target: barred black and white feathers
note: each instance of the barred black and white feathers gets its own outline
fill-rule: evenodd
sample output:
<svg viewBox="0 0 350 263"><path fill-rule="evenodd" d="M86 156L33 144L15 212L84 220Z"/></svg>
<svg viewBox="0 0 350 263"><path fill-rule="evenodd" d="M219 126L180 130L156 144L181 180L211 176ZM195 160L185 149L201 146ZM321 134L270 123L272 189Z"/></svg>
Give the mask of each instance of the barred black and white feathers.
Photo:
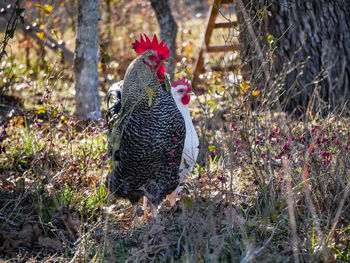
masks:
<svg viewBox="0 0 350 263"><path fill-rule="evenodd" d="M107 106L108 110L107 115L107 121L109 121L112 117L117 115L120 112L121 108L121 97L123 84L123 80L113 84L108 91L107 100Z"/></svg>
<svg viewBox="0 0 350 263"><path fill-rule="evenodd" d="M106 154L110 157L113 156L113 161L120 161L119 154L119 150L115 149L112 145L112 144L116 139L114 134L113 136L113 128L118 120L120 116L121 106L121 97L123 84L123 80L120 81L116 83L115 83L109 88L107 98L107 111L106 118L108 125L108 154Z"/></svg>
<svg viewBox="0 0 350 263"><path fill-rule="evenodd" d="M185 125L184 120L171 95L160 84L154 71L146 64L149 54L146 52L131 63L125 75L121 97L121 110L113 125L110 144L112 148L112 153L117 152L119 161L113 168L107 179L107 185L114 194L118 197L128 198L133 203L138 202L141 197L146 196L154 206L159 205L166 196L175 190L179 183L179 170L185 138Z"/></svg>

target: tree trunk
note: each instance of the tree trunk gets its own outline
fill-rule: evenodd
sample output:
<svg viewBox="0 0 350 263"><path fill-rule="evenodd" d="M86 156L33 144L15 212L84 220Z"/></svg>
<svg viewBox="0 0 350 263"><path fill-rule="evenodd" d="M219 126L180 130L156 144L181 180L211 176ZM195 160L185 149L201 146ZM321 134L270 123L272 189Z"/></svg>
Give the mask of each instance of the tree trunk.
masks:
<svg viewBox="0 0 350 263"><path fill-rule="evenodd" d="M295 0L277 0L273 1L249 0L238 0L238 18L241 25L240 32L240 41L243 48L241 54L245 61L251 60L246 63L245 72L250 71L253 82L261 86L268 86L276 90L280 89L280 100L287 111L292 112L303 113L309 110L315 111L324 110L342 110L345 104L349 103L350 95L350 2L345 0L311 0L307 1ZM253 29L258 43L262 52L263 60L268 63L264 65L249 28L249 23ZM269 75L264 74L264 69L268 69ZM248 15L249 19L245 19L244 12Z"/></svg>
<svg viewBox="0 0 350 263"><path fill-rule="evenodd" d="M169 75L173 78L174 70L175 68L174 61L176 50L176 38L177 34L178 26L175 20L172 15L168 0L150 0L152 8L154 9L160 28L161 34L161 38L166 41L170 52L170 56L168 64L166 66L166 70Z"/></svg>
<svg viewBox="0 0 350 263"><path fill-rule="evenodd" d="M76 84L75 82L76 97L75 95L76 103L76 115L78 119L86 120L88 119L93 120L101 118L100 105L100 101L98 91L98 31L99 9L99 4L98 0L79 0L78 5L78 25L76 39L76 44L74 66Z"/></svg>

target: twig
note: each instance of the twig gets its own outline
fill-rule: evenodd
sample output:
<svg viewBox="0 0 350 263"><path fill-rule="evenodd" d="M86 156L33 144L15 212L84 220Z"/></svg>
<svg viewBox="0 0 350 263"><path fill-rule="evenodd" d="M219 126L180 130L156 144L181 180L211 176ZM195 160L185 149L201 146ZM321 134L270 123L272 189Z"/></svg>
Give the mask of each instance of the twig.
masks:
<svg viewBox="0 0 350 263"><path fill-rule="evenodd" d="M264 74L265 74L266 84L269 79L269 73L265 58L264 57L262 50L260 46L253 28L249 17L247 13L243 3L242 0L237 0L237 3L239 8L242 13L243 17L247 24L248 31L251 38L254 43L255 49L257 53L259 59L263 68Z"/></svg>
<svg viewBox="0 0 350 263"><path fill-rule="evenodd" d="M25 34L29 35L30 37L34 39L40 44L45 46L49 48L55 52L60 52L62 56L62 58L71 64L75 63L74 62L74 53L65 47L65 43L63 42L59 43L54 39L48 35L46 34L45 33L45 38L44 40L38 37L38 32L39 34L44 33L44 32L36 26L34 26L27 20L23 18L21 19L22 23L17 23L17 28L21 30ZM3 15L5 16L5 19L9 19L9 15L12 9L11 8L7 8L0 4L0 9L5 11L1 12L0 11L0 16ZM111 80L104 74L100 75L103 76L105 82L109 82L107 83L112 84L115 82ZM0 55L0 61L1 59L2 55L1 57Z"/></svg>
<svg viewBox="0 0 350 263"><path fill-rule="evenodd" d="M333 236L333 234L335 230L335 228L338 223L339 218L342 211L342 209L345 203L345 199L346 201L349 195L350 189L350 181L348 181L348 184L346 188L343 196L341 200L338 208L334 219L333 222L333 227L332 225L331 231L328 238L327 237L326 242L328 242L329 237ZM347 170L344 170L344 174L345 172Z"/></svg>
<svg viewBox="0 0 350 263"><path fill-rule="evenodd" d="M249 262L260 253L265 249L267 248L275 234L276 229L278 228L278 224L277 224L273 231L271 235L268 239L263 245L262 247L256 250L252 253L247 253L247 255L242 259L241 263L245 263Z"/></svg>
<svg viewBox="0 0 350 263"><path fill-rule="evenodd" d="M20 0L17 0L15 4L15 8L14 8L11 10L10 11L10 15L8 15L8 22L6 27L4 41L1 42L1 49L2 49L0 53L0 62L2 58L6 53L5 49L6 49L8 42L11 38L13 38L15 30L16 30L18 23L18 17L20 16L19 5ZM0 13L6 10L6 8L0 5L1 10ZM10 4L7 8L7 9L11 9L11 5Z"/></svg>
<svg viewBox="0 0 350 263"><path fill-rule="evenodd" d="M287 193L288 212L289 216L290 226L292 237L292 248L293 252L294 262L299 262L298 249L297 227L294 210L295 204L292 192L292 185L291 187L292 181L290 171L290 169L287 158L283 158L282 161L282 165L285 171L288 178L286 181Z"/></svg>
<svg viewBox="0 0 350 263"><path fill-rule="evenodd" d="M9 219L7 218L9 217L1 216L0 215L0 219L3 220L8 224L14 227L18 227L20 225L14 222Z"/></svg>
<svg viewBox="0 0 350 263"><path fill-rule="evenodd" d="M180 253L180 250L181 240L183 236L185 229L186 228L184 228L178 240L177 245L176 253L176 257L179 257Z"/></svg>
<svg viewBox="0 0 350 263"><path fill-rule="evenodd" d="M32 25L29 21L23 18L21 19L22 23L18 23L17 27L24 33L28 35L37 41L41 44L46 46L52 50L56 52L61 52L64 59L70 63L73 64L74 59L74 55L71 51L66 48L64 42L60 43L59 43L51 37L49 35L45 34L45 38L44 40L38 37L37 33L44 33L44 31L43 31L36 26ZM8 19L11 12L11 11L14 12L15 8L7 8L0 4L0 8L4 10L4 12L1 12L0 15L4 15L6 20L7 19Z"/></svg>
<svg viewBox="0 0 350 263"><path fill-rule="evenodd" d="M62 232L62 230L60 230L50 222L51 223L44 223L43 225L49 228L50 228L53 233L57 233L57 237L58 237L63 241L72 246L76 245L75 244L75 243L70 241L66 238Z"/></svg>

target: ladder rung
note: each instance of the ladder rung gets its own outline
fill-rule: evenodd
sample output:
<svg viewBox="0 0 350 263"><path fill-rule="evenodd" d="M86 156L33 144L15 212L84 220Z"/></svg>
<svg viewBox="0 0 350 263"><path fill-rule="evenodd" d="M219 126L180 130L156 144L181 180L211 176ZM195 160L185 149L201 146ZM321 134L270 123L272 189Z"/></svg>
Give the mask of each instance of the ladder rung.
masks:
<svg viewBox="0 0 350 263"><path fill-rule="evenodd" d="M194 86L199 80L199 75L203 69L204 60L203 53L208 52L236 51L239 51L239 45L238 40L234 41L229 45L223 46L225 45L209 45L212 34L214 28L226 28L237 27L238 25L237 19L234 19L235 21L227 23L226 21L225 23L221 22L215 23L215 20L219 12L220 5L225 4L231 4L235 3L235 0L213 0L213 2L211 5L207 22L206 30L205 30L203 42L196 60L193 75L193 80Z"/></svg>
<svg viewBox="0 0 350 263"><path fill-rule="evenodd" d="M234 51L239 49L239 47L238 43L233 43L235 44L227 45L222 45L208 46L207 48L207 52L219 52L230 51Z"/></svg>
<svg viewBox="0 0 350 263"><path fill-rule="evenodd" d="M214 28L225 28L238 27L238 23L237 21L234 21L230 22L219 22L214 24Z"/></svg>

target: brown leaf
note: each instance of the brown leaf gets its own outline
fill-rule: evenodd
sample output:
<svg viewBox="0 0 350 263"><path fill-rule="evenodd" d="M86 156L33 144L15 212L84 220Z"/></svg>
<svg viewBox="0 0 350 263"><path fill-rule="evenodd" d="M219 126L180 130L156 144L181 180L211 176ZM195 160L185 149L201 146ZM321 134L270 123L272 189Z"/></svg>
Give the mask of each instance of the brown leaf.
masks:
<svg viewBox="0 0 350 263"><path fill-rule="evenodd" d="M38 224L34 224L36 225L33 225L33 232L35 237L35 241L41 234L41 231Z"/></svg>
<svg viewBox="0 0 350 263"><path fill-rule="evenodd" d="M21 231L17 233L16 238L18 240L25 246L29 246L31 245L31 241L35 239L35 233L34 233L32 224L28 223L25 223L23 226Z"/></svg>
<svg viewBox="0 0 350 263"><path fill-rule="evenodd" d="M78 233L80 228L80 223L79 219L74 216L73 216L70 214L69 214L66 221L66 225L68 229L69 230L73 233Z"/></svg>
<svg viewBox="0 0 350 263"><path fill-rule="evenodd" d="M33 4L33 2L27 2L26 5L27 8L30 8Z"/></svg>
<svg viewBox="0 0 350 263"><path fill-rule="evenodd" d="M70 238L74 238L76 237L75 234L79 232L80 226L80 222L78 217L74 215L68 214L63 214L58 218L58 222L63 225L68 234L72 237Z"/></svg>
<svg viewBox="0 0 350 263"><path fill-rule="evenodd" d="M29 223L24 223L22 229L18 232L11 232L9 236L5 237L5 240L2 246L0 246L0 252L3 251L11 251L17 248L19 245L29 247L32 245L32 242L37 240L40 233L41 232L39 227L37 224L33 225Z"/></svg>
<svg viewBox="0 0 350 263"><path fill-rule="evenodd" d="M62 246L59 240L55 239L52 239L48 237L39 237L39 238L38 242L40 246L48 248L53 248L51 249L59 250Z"/></svg>
<svg viewBox="0 0 350 263"><path fill-rule="evenodd" d="M10 237L7 237L5 241L1 247L0 245L0 252L9 252L17 248L21 243L22 242L18 240L14 240Z"/></svg>

